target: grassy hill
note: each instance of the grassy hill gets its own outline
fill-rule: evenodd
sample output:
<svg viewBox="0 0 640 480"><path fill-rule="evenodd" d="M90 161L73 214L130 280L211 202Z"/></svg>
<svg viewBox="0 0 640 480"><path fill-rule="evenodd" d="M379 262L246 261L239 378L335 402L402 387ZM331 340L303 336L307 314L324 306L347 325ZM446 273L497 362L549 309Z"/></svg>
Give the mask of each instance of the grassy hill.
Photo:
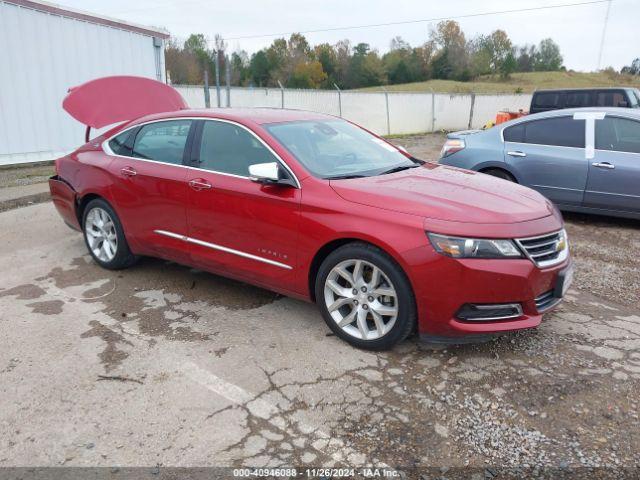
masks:
<svg viewBox="0 0 640 480"><path fill-rule="evenodd" d="M434 80L405 84L389 85L385 87L388 91L419 92L428 92L432 90L436 92L457 93L528 93L537 89L560 88L578 88L624 86L640 88L640 76L624 75L606 71L593 73L567 71L565 72L542 72L514 73L509 80L503 80L498 76L483 76L474 81L466 82L447 80ZM383 91L382 86L359 89L361 91Z"/></svg>

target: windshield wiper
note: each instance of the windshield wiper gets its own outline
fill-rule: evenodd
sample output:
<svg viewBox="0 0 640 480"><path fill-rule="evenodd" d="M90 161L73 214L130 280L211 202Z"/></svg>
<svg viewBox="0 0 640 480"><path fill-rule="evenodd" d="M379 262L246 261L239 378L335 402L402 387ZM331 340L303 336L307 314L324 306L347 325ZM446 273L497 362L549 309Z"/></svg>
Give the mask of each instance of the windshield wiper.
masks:
<svg viewBox="0 0 640 480"><path fill-rule="evenodd" d="M414 168L415 168L421 165L419 164L413 164L409 165L405 165L397 166L385 171L381 172L379 175L389 174L399 172L407 169Z"/></svg>
<svg viewBox="0 0 640 480"><path fill-rule="evenodd" d="M367 175L355 174L344 174L346 175L341 175L326 177L326 179L332 180L345 179L349 179L362 178L367 177Z"/></svg>

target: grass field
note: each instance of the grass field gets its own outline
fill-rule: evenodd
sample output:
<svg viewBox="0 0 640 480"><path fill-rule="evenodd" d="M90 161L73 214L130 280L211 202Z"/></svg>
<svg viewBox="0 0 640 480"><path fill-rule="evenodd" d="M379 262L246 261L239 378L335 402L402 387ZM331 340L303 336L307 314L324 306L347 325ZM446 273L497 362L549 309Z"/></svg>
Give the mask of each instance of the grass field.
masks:
<svg viewBox="0 0 640 480"><path fill-rule="evenodd" d="M537 89L560 88L581 88L596 87L629 86L640 88L640 76L635 76L618 74L607 72L587 73L568 71L564 72L542 72L514 73L509 80L503 80L496 76L484 76L474 81L464 82L449 80L431 80L422 82L384 86L389 91L422 92L471 93L528 93ZM382 91L383 87L370 87L359 90L364 91Z"/></svg>

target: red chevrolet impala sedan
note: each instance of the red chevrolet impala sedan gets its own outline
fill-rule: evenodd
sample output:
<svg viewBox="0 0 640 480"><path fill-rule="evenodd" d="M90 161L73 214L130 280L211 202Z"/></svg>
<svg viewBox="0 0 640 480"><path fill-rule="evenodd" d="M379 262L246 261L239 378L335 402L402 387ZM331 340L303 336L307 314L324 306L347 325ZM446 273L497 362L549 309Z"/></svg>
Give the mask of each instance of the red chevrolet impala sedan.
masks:
<svg viewBox="0 0 640 480"><path fill-rule="evenodd" d="M131 266L140 255L160 257L317 303L326 323L337 336L358 347L377 350L390 348L416 330L427 341L460 343L480 340L502 332L537 327L544 313L558 304L572 280L572 267L562 217L549 201L533 190L479 173L420 161L375 135L345 120L317 113L275 109L189 110L171 86L133 77L109 77L72 89L63 107L91 128L125 122L56 161L57 174L50 181L53 202L67 224L82 231L90 254L101 267L115 270Z"/></svg>

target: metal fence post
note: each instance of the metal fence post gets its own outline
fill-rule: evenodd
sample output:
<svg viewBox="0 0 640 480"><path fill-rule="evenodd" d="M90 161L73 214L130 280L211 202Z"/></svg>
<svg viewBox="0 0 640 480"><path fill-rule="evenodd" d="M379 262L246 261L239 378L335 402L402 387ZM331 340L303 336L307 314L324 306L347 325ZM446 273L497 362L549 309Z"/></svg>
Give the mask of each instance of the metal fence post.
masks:
<svg viewBox="0 0 640 480"><path fill-rule="evenodd" d="M231 100L230 98L231 94L230 90L231 78L231 66L228 55L225 55L225 72L226 94L226 106L228 109L231 105Z"/></svg>
<svg viewBox="0 0 640 480"><path fill-rule="evenodd" d="M205 67L204 72L204 94L205 108L210 108L210 93L209 89L208 72L208 68Z"/></svg>
<svg viewBox="0 0 640 480"><path fill-rule="evenodd" d="M472 92L471 95L471 101L470 112L469 116L468 129L471 129L472 127L473 116L474 112L475 98L475 93Z"/></svg>
<svg viewBox="0 0 640 480"><path fill-rule="evenodd" d="M388 94L387 89L383 87L385 98L386 109L387 125L387 135L391 134L390 124L390 120L389 103Z"/></svg>
<svg viewBox="0 0 640 480"><path fill-rule="evenodd" d="M215 51L215 79L216 83L217 103L217 107L219 108L221 107L221 103L220 80L220 72L219 51Z"/></svg>
<svg viewBox="0 0 640 480"><path fill-rule="evenodd" d="M336 89L338 93L338 102L339 112L339 116L342 117L342 108L341 95L341 91L339 87L335 83L333 84Z"/></svg>
<svg viewBox="0 0 640 480"><path fill-rule="evenodd" d="M431 132L434 133L435 131L435 93L432 88L431 90L431 98L432 99L431 106Z"/></svg>
<svg viewBox="0 0 640 480"><path fill-rule="evenodd" d="M277 82L280 88L281 92L281 108L284 109L284 104L285 104L284 100L284 96L285 92L284 93L284 88L280 81L278 80Z"/></svg>

